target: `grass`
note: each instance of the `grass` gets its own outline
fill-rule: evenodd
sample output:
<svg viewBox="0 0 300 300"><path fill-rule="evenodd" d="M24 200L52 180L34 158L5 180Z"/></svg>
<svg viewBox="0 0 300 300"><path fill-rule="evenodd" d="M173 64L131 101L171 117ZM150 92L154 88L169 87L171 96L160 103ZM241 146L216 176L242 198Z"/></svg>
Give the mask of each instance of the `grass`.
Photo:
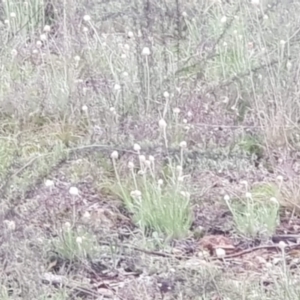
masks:
<svg viewBox="0 0 300 300"><path fill-rule="evenodd" d="M298 276L295 270L298 254L297 234L299 214L299 121L298 80L299 50L298 35L300 6L297 2L259 1L237 2L203 1L199 3L176 1L91 2L81 1L14 1L1 2L0 50L0 240L0 299L98 299L107 297L117 299L299 299Z"/></svg>
<svg viewBox="0 0 300 300"><path fill-rule="evenodd" d="M135 175L134 165L133 161L128 163L128 171L131 175L130 181L124 183L120 178L119 172L117 168L117 162L118 154L115 150L111 155L118 186L118 193L124 202L125 206L129 212L133 214L133 221L137 224L144 230L153 230L160 234L165 234L170 238L179 238L187 236L192 223L192 217L190 201L190 194L186 189L184 181L185 177L182 170L184 147L186 147L186 143L182 142L182 148L180 152L181 159L180 164L176 167L169 165L171 176L166 176L162 173L162 178L157 179L156 170L156 163L154 157L150 155L148 161L144 155L138 155L139 165L139 171ZM136 143L134 147L137 149L137 155L140 151L140 146ZM117 190L113 186L112 190Z"/></svg>
<svg viewBox="0 0 300 300"><path fill-rule="evenodd" d="M248 237L253 238L258 236L263 237L265 236L270 237L275 233L278 224L279 210L279 205L278 200L274 197L268 198L268 195L263 193L258 195L247 192L244 198L235 200L233 204L228 201L227 200L227 204L233 216L236 226L237 230L242 234Z"/></svg>

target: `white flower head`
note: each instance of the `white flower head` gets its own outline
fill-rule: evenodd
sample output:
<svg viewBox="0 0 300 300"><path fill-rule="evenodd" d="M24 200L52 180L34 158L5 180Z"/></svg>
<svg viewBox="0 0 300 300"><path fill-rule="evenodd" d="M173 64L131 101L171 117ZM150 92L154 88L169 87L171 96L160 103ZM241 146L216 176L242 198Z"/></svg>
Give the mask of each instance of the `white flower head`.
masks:
<svg viewBox="0 0 300 300"><path fill-rule="evenodd" d="M283 179L284 179L282 175L278 175L276 178L277 181L281 183L282 181L283 183Z"/></svg>
<svg viewBox="0 0 300 300"><path fill-rule="evenodd" d="M226 255L226 251L222 248L216 248L215 251L217 257L224 257Z"/></svg>
<svg viewBox="0 0 300 300"><path fill-rule="evenodd" d="M160 119L159 122L159 126L161 129L165 129L167 126L167 124L165 120L164 119Z"/></svg>
<svg viewBox="0 0 300 300"><path fill-rule="evenodd" d="M138 152L142 149L141 148L139 144L134 144L134 148L133 146L134 151Z"/></svg>
<svg viewBox="0 0 300 300"><path fill-rule="evenodd" d="M53 187L54 185L54 181L47 179L45 182L45 186L48 187Z"/></svg>
<svg viewBox="0 0 300 300"><path fill-rule="evenodd" d="M188 123L187 119L184 118L182 121L185 125L186 124Z"/></svg>
<svg viewBox="0 0 300 300"><path fill-rule="evenodd" d="M183 18L186 18L188 15L185 11L183 12L182 13Z"/></svg>
<svg viewBox="0 0 300 300"><path fill-rule="evenodd" d="M82 30L85 34L86 33L90 30L88 28L84 26Z"/></svg>
<svg viewBox="0 0 300 300"><path fill-rule="evenodd" d="M227 193L224 197L224 199L226 202L230 200L229 194L228 196Z"/></svg>
<svg viewBox="0 0 300 300"><path fill-rule="evenodd" d="M131 160L129 163L128 161L128 168L130 169L134 169L134 164Z"/></svg>
<svg viewBox="0 0 300 300"><path fill-rule="evenodd" d="M126 57L126 54L122 53L121 56L122 59L126 59L127 55Z"/></svg>
<svg viewBox="0 0 300 300"><path fill-rule="evenodd" d="M130 30L127 34L128 37L130 38L134 37L134 33L131 31Z"/></svg>
<svg viewBox="0 0 300 300"><path fill-rule="evenodd" d="M193 113L190 111L188 111L187 115L189 118L193 116Z"/></svg>
<svg viewBox="0 0 300 300"><path fill-rule="evenodd" d="M130 50L130 45L128 44L124 44L123 46L125 50Z"/></svg>
<svg viewBox="0 0 300 300"><path fill-rule="evenodd" d="M180 165L179 164L176 168L177 172L181 174L182 170L182 166Z"/></svg>
<svg viewBox="0 0 300 300"><path fill-rule="evenodd" d="M11 52L11 54L13 57L17 56L18 52L16 49L12 49Z"/></svg>
<svg viewBox="0 0 300 300"><path fill-rule="evenodd" d="M82 245L82 240L83 242L82 237L77 237L76 239L76 243L80 245L81 243Z"/></svg>
<svg viewBox="0 0 300 300"><path fill-rule="evenodd" d="M145 171L143 170L139 170L137 174L141 176L145 175Z"/></svg>
<svg viewBox="0 0 300 300"><path fill-rule="evenodd" d="M88 111L88 107L85 105L83 105L81 109L82 109L83 112L87 112Z"/></svg>
<svg viewBox="0 0 300 300"><path fill-rule="evenodd" d="M41 48L42 44L42 43L39 39L36 43L37 48Z"/></svg>
<svg viewBox="0 0 300 300"><path fill-rule="evenodd" d="M112 112L115 112L115 108L114 107L110 107L109 111L110 109L110 112L114 113Z"/></svg>
<svg viewBox="0 0 300 300"><path fill-rule="evenodd" d="M89 22L91 19L92 18L88 15L84 15L83 19L85 22Z"/></svg>
<svg viewBox="0 0 300 300"><path fill-rule="evenodd" d="M166 90L163 94L164 98L169 98L170 95L169 94Z"/></svg>
<svg viewBox="0 0 300 300"><path fill-rule="evenodd" d="M11 12L10 15L11 18L16 18L16 13L15 12Z"/></svg>
<svg viewBox="0 0 300 300"><path fill-rule="evenodd" d="M268 20L269 19L268 15L265 14L263 17L264 20Z"/></svg>
<svg viewBox="0 0 300 300"><path fill-rule="evenodd" d="M79 195L79 191L77 187L70 187L69 192L70 195L74 196L78 196Z"/></svg>
<svg viewBox="0 0 300 300"><path fill-rule="evenodd" d="M83 215L82 216L83 219L87 221L88 220L90 219L91 215L88 211L85 211Z"/></svg>
<svg viewBox="0 0 300 300"><path fill-rule="evenodd" d="M71 226L70 222L65 222L64 225L64 229L68 230L72 227Z"/></svg>
<svg viewBox="0 0 300 300"><path fill-rule="evenodd" d="M284 249L287 245L284 241L280 241L278 244L281 249Z"/></svg>
<svg viewBox="0 0 300 300"><path fill-rule="evenodd" d="M251 4L256 6L260 4L260 0L251 0Z"/></svg>
<svg viewBox="0 0 300 300"><path fill-rule="evenodd" d="M180 113L180 109L177 107L173 109L173 113L176 115L178 115Z"/></svg>
<svg viewBox="0 0 300 300"><path fill-rule="evenodd" d="M272 197L271 196L270 200L272 203L279 204L279 203L277 199L278 198Z"/></svg>
<svg viewBox="0 0 300 300"><path fill-rule="evenodd" d="M154 162L155 159L154 156L150 155L149 156L149 161Z"/></svg>
<svg viewBox="0 0 300 300"><path fill-rule="evenodd" d="M16 225L14 221L12 220L4 220L3 222L8 230L9 231L14 231L16 229Z"/></svg>
<svg viewBox="0 0 300 300"><path fill-rule="evenodd" d="M246 198L251 199L252 198L252 194L250 192L246 192L245 195Z"/></svg>
<svg viewBox="0 0 300 300"><path fill-rule="evenodd" d="M124 71L122 74L123 77L128 77L129 76L128 72Z"/></svg>
<svg viewBox="0 0 300 300"><path fill-rule="evenodd" d="M282 40L280 40L280 45L283 46L286 44L286 41Z"/></svg>
<svg viewBox="0 0 300 300"><path fill-rule="evenodd" d="M146 161L146 157L143 155L139 155L139 160L142 164L143 163Z"/></svg>
<svg viewBox="0 0 300 300"><path fill-rule="evenodd" d="M248 187L248 182L246 180L242 180L241 179L240 184L246 186L244 187Z"/></svg>
<svg viewBox="0 0 300 300"><path fill-rule="evenodd" d="M76 55L74 58L75 61L78 62L81 60L80 56Z"/></svg>
<svg viewBox="0 0 300 300"><path fill-rule="evenodd" d="M139 190L133 190L135 191L131 191L130 196L135 199L138 198L140 198L142 194Z"/></svg>
<svg viewBox="0 0 300 300"><path fill-rule="evenodd" d="M183 182L184 180L184 176L179 176L178 178L178 182Z"/></svg>
<svg viewBox="0 0 300 300"><path fill-rule="evenodd" d="M180 148L184 149L187 148L187 144L186 141L181 141L179 145L180 147Z"/></svg>
<svg viewBox="0 0 300 300"><path fill-rule="evenodd" d="M114 90L118 91L119 89L120 91L121 87L119 84L115 84L114 86Z"/></svg>
<svg viewBox="0 0 300 300"><path fill-rule="evenodd" d="M229 99L226 95L223 99L222 103L227 104L229 101Z"/></svg>
<svg viewBox="0 0 300 300"><path fill-rule="evenodd" d="M159 179L158 181L158 185L161 186L165 183L164 182L163 179Z"/></svg>
<svg viewBox="0 0 300 300"><path fill-rule="evenodd" d="M144 47L142 51L142 55L145 56L149 56L151 53L149 48L148 47Z"/></svg>
<svg viewBox="0 0 300 300"><path fill-rule="evenodd" d="M117 151L113 151L111 154L111 158L114 159L118 159L119 155Z"/></svg>
<svg viewBox="0 0 300 300"><path fill-rule="evenodd" d="M227 19L227 17L225 16L223 16L220 21L222 22L220 23L226 23Z"/></svg>
<svg viewBox="0 0 300 300"><path fill-rule="evenodd" d="M47 35L45 34L41 34L40 37L41 42L42 41L46 41L47 39Z"/></svg>
<svg viewBox="0 0 300 300"><path fill-rule="evenodd" d="M190 199L190 193L185 191L181 191L180 194L185 198Z"/></svg>
<svg viewBox="0 0 300 300"><path fill-rule="evenodd" d="M51 31L51 27L49 25L45 25L44 28L44 32L50 32Z"/></svg>

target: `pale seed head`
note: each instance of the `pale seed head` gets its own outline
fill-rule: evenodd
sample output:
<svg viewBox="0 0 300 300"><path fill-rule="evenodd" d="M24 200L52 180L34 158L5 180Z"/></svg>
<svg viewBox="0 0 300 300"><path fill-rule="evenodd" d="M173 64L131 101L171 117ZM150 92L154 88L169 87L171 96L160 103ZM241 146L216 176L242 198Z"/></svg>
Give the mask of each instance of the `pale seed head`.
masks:
<svg viewBox="0 0 300 300"><path fill-rule="evenodd" d="M51 31L51 27L49 25L45 25L44 28L45 33L46 32L50 32Z"/></svg>
<svg viewBox="0 0 300 300"><path fill-rule="evenodd" d="M142 51L142 55L145 56L149 56L151 53L149 48L148 47L144 47Z"/></svg>
<svg viewBox="0 0 300 300"><path fill-rule="evenodd" d="M177 107L173 109L173 113L176 115L178 115L180 113L180 109Z"/></svg>
<svg viewBox="0 0 300 300"><path fill-rule="evenodd" d="M160 129L165 129L167 126L167 124L165 120L164 119L160 119L159 121L159 125Z"/></svg>
<svg viewBox="0 0 300 300"><path fill-rule="evenodd" d="M69 192L72 196L76 196L79 195L79 191L77 187L70 187Z"/></svg>
<svg viewBox="0 0 300 300"><path fill-rule="evenodd" d="M225 16L223 16L220 21L222 22L220 23L226 23L227 19L227 17Z"/></svg>
<svg viewBox="0 0 300 300"><path fill-rule="evenodd" d="M170 95L169 94L166 90L163 94L164 98L169 98Z"/></svg>
<svg viewBox="0 0 300 300"><path fill-rule="evenodd" d="M89 22L91 19L92 18L88 15L84 15L83 20L87 22Z"/></svg>
<svg viewBox="0 0 300 300"><path fill-rule="evenodd" d="M180 148L184 149L187 148L187 144L186 141L181 141L183 142L180 142L179 146L180 144Z"/></svg>
<svg viewBox="0 0 300 300"><path fill-rule="evenodd" d="M51 180L47 179L45 182L45 186L47 187L51 187L54 186L54 182Z"/></svg>
<svg viewBox="0 0 300 300"><path fill-rule="evenodd" d="M134 151L138 152L142 149L141 148L139 144L134 144L134 148L133 146Z"/></svg>
<svg viewBox="0 0 300 300"><path fill-rule="evenodd" d="M128 161L128 168L130 169L134 169L134 163L130 161L129 163Z"/></svg>
<svg viewBox="0 0 300 300"><path fill-rule="evenodd" d="M111 158L114 159L118 159L119 155L117 151L113 151L111 154Z"/></svg>
<svg viewBox="0 0 300 300"><path fill-rule="evenodd" d="M142 164L143 163L146 161L146 157L143 155L139 155L139 160Z"/></svg>
<svg viewBox="0 0 300 300"><path fill-rule="evenodd" d="M47 39L47 35L45 34L41 34L40 37L41 41L46 41Z"/></svg>

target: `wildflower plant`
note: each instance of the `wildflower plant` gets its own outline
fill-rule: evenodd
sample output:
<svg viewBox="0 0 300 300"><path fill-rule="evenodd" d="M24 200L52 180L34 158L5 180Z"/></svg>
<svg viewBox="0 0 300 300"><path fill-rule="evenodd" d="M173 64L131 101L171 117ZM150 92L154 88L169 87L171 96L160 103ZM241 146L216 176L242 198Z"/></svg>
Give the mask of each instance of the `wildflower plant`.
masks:
<svg viewBox="0 0 300 300"><path fill-rule="evenodd" d="M138 153L138 164L139 170L136 174L134 163L130 161L128 164L128 170L130 175L127 180L122 180L117 167L116 161L117 155L111 155L113 162L118 185L118 194L124 202L125 206L132 215L134 222L144 231L152 230L169 238L179 238L187 235L192 222L192 215L190 201L190 194L187 187L186 178L183 174L182 163L183 165L183 155L182 153L180 164L176 167L169 163L170 175L161 174L156 171L155 166L155 160L153 156L147 157ZM186 143L182 141L181 152L185 151ZM139 148L135 144L135 150Z"/></svg>
<svg viewBox="0 0 300 300"><path fill-rule="evenodd" d="M52 242L55 251L60 255L66 259L73 261L80 259L86 258L88 256L93 256L94 252L93 252L96 248L96 241L94 237L86 231L82 230L77 230L73 229L70 223L66 222L63 227L61 231L58 235Z"/></svg>
<svg viewBox="0 0 300 300"><path fill-rule="evenodd" d="M43 28L46 22L44 14L45 5L44 1L33 0L25 1L18 1L15 0L11 1L3 1L3 6L4 16L7 21L7 24L9 28L9 33L12 34L20 33L25 35L28 34L34 35L38 28Z"/></svg>
<svg viewBox="0 0 300 300"><path fill-rule="evenodd" d="M276 190L271 193L271 191L268 187L263 194L260 189L256 189L248 190L248 185L245 185L246 191L245 196L232 199L227 195L223 198L232 214L236 228L240 233L248 237L254 238L259 237L268 237L273 234L279 221L279 210L280 206L277 197Z"/></svg>

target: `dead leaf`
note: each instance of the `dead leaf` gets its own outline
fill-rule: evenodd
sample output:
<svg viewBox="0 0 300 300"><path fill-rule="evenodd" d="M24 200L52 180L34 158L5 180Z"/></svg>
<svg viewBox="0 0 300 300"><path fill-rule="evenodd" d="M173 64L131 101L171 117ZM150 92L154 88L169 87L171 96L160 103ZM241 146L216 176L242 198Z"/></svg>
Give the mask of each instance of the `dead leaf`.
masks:
<svg viewBox="0 0 300 300"><path fill-rule="evenodd" d="M221 235L212 235L210 236L206 236L201 239L199 243L199 247L204 250L208 250L212 256L213 254L214 256L216 249L218 249L229 250L231 251L235 249L231 240L231 239L228 238Z"/></svg>

